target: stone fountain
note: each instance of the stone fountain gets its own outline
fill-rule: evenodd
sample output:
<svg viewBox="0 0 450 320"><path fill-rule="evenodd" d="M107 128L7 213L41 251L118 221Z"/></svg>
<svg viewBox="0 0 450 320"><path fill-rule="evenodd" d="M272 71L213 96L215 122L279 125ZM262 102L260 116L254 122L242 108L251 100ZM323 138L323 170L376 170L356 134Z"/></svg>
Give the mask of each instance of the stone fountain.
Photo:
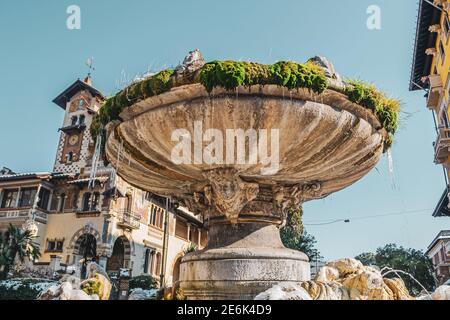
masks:
<svg viewBox="0 0 450 320"><path fill-rule="evenodd" d="M205 65L195 51L187 65L176 69L170 80L170 88L164 92L140 99L121 110L120 120L111 121L107 126L106 157L116 168L119 175L131 184L160 195L168 196L202 217L208 230L208 245L202 250L186 255L181 262L181 287L188 299L250 299L278 283L310 281L310 268L307 256L303 253L285 248L280 240L279 229L286 220L286 209L314 199L319 199L353 184L373 169L382 155L387 134L379 120L370 110L349 100L345 94L342 83L324 59L319 59L327 75L328 88L319 94L307 88L288 89L282 86L268 83L236 87L232 89L218 86L209 91L198 81L200 69ZM244 143L247 157L244 161L230 152L227 130L239 130L248 133L253 129L258 143L266 138L267 149L261 144L254 148L248 135ZM174 153L180 154L180 143L193 154L174 161ZM222 145L218 141L221 132L223 138ZM180 137L187 139L187 145L182 143ZM261 157L260 151L271 156ZM239 140L231 146L238 148Z"/></svg>

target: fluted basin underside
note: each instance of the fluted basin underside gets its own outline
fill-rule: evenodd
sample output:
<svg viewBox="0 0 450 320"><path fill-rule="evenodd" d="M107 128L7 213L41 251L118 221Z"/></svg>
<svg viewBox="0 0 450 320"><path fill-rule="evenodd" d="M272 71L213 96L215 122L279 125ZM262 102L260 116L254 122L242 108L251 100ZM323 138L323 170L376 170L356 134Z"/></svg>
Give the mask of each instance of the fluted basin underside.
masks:
<svg viewBox="0 0 450 320"><path fill-rule="evenodd" d="M376 165L383 151L383 144L387 134L375 116L368 110L349 101L345 95L330 89L319 95L302 89L291 91L272 85L239 88L235 93L219 88L208 94L201 84L193 84L174 88L168 92L139 102L123 111L121 115L122 121L111 122L107 128L106 155L121 177L130 183L154 193L171 196L196 214L202 214L208 231L208 245L204 250L185 256L181 264L180 286L190 299L249 299L280 281L309 281L309 265L307 257L302 253L284 248L281 242L277 226L284 222L289 208L309 200L321 198L348 186L361 178ZM240 149L245 151L244 159L238 157L238 139L231 135L233 153L229 153L228 130L236 133L239 128L244 132L257 132L257 139L243 138ZM174 151L186 137L190 152L184 160L174 159ZM208 147L224 137L226 142L215 146L215 161L208 161ZM265 155L279 155L270 158L273 162L260 161L265 147ZM223 162L218 161L220 154L236 156ZM267 139L266 143L261 143L265 131Z"/></svg>
<svg viewBox="0 0 450 320"><path fill-rule="evenodd" d="M175 88L164 94L146 99L125 110L120 116L124 121L110 126L110 133L106 146L107 157L118 170L119 175L132 184L156 193L189 200L197 191L203 195L206 187L223 175L223 169L232 170L225 179L229 179L230 175L240 180L236 183L253 183L259 186L259 195L266 189L273 193L275 187L287 188L290 193L302 189L302 201L320 198L346 187L361 178L376 165L382 153L385 131L370 111L351 102L342 94L329 89L319 96L303 89L292 91L273 85L240 88L236 93L217 88L209 95L201 85L195 84ZM228 129L257 129L279 129L279 170L271 174L261 174L264 164L242 164L222 165L203 163L175 164L171 158L172 151L179 141L172 141L173 131L184 128L193 137L195 123L201 124L202 130L217 129L224 132ZM123 159L117 156L119 147L123 150ZM204 148L209 142L203 142Z"/></svg>

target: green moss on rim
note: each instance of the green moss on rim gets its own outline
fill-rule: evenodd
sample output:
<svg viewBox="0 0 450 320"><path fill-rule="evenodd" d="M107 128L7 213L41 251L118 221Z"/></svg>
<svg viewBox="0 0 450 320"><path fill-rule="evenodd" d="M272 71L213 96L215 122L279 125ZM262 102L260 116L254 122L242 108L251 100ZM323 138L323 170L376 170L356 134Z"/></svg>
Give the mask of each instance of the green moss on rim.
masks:
<svg viewBox="0 0 450 320"><path fill-rule="evenodd" d="M328 81L322 68L311 62L301 64L290 61L281 61L271 65L248 62L226 61L213 61L204 65L196 76L188 77L183 84L201 83L209 93L216 87L221 87L227 90L233 90L240 86L265 85L270 84L282 86L290 90L304 88L320 94L328 88ZM174 71L169 68L139 82L132 84L115 95L106 100L99 112L94 118L91 127L92 136L97 137L105 125L113 120L119 119L119 114L126 108L149 97L161 94L168 91L173 87L179 85L175 80ZM383 127L389 133L385 140L385 151L392 145L393 136L397 130L398 124L399 101L389 98L382 92L377 90L373 85L358 81L349 81L344 90L349 100L370 110L376 115Z"/></svg>
<svg viewBox="0 0 450 320"><path fill-rule="evenodd" d="M327 80L323 70L319 67L311 63L301 64L288 61L284 61L278 62L272 65L267 65L250 62L220 61L213 61L204 66L200 74L200 81L209 93L216 87L222 87L228 90L232 90L240 86L244 86L273 84L285 87L289 89L306 88L320 94L327 88Z"/></svg>
<svg viewBox="0 0 450 320"><path fill-rule="evenodd" d="M390 148L393 142L393 137L398 128L398 116L400 109L400 103L398 100L387 97L384 93L376 89L374 85L360 81L350 80L345 90L349 100L371 110L376 115L384 129L388 132L389 137L385 141L385 151Z"/></svg>

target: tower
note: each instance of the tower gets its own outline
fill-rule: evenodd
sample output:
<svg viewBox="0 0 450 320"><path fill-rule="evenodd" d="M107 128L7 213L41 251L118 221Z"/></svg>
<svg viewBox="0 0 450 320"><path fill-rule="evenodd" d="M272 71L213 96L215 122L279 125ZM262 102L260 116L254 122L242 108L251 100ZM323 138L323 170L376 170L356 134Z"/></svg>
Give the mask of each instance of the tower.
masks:
<svg viewBox="0 0 450 320"><path fill-rule="evenodd" d="M79 80L76 81L52 101L65 111L63 123L59 131L61 132L53 171L56 172L74 174L83 174L86 168L90 167L94 148L94 142L89 129L93 118L94 114L98 112L101 103L105 98L99 91L92 86L92 78L88 75L83 81Z"/></svg>

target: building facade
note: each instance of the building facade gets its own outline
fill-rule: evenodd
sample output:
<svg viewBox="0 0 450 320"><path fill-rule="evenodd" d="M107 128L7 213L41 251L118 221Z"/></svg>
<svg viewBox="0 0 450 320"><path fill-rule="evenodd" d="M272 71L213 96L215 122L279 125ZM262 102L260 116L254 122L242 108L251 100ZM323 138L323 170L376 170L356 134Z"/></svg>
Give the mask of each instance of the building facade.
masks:
<svg viewBox="0 0 450 320"><path fill-rule="evenodd" d="M446 231L441 231L428 247L426 253L428 257L432 260L435 270L436 279L438 280L438 284L441 285L447 282L450 278L450 230L444 230Z"/></svg>
<svg viewBox="0 0 450 320"><path fill-rule="evenodd" d="M420 0L411 76L410 85L410 91L423 90L426 94L426 106L432 112L436 131L436 139L433 143L434 157L434 162L443 167L443 188L443 192L439 199L433 212L434 217L450 216L449 198L450 194L449 180L450 166L450 124L449 120L450 102L450 13L450 0ZM434 265L436 278L442 283L449 278L450 231L441 231L428 248L427 254L432 260Z"/></svg>
<svg viewBox="0 0 450 320"><path fill-rule="evenodd" d="M186 249L193 246L201 248L205 245L207 237L202 222L185 209L179 208L166 199L127 184L111 166L106 166L95 152L95 142L89 131L93 116L99 109L104 98L102 94L92 86L91 80L88 76L84 81L78 80L52 101L64 110L64 119L61 127L53 172L16 173L6 168L0 170L0 232L6 232L10 224L32 230L37 235L36 242L40 247L41 257L30 266L45 272L51 272L69 265L80 265L86 259L96 261L110 273L117 273L121 268L130 269L133 276L143 274L151 274L158 278L162 275L167 285L178 280L179 272L179 263Z"/></svg>
<svg viewBox="0 0 450 320"><path fill-rule="evenodd" d="M450 10L450 1L446 0L436 0L432 1L420 0L413 60L410 84L410 91L424 90L426 99L426 106L432 112L436 128L436 139L433 143L434 151L434 162L439 165L443 166L445 184L443 193L437 204L436 209L433 214L435 216L450 216L449 201L448 202L449 192L450 148L450 125L448 116L450 104L450 79L449 75L450 65L450 22L448 14Z"/></svg>

